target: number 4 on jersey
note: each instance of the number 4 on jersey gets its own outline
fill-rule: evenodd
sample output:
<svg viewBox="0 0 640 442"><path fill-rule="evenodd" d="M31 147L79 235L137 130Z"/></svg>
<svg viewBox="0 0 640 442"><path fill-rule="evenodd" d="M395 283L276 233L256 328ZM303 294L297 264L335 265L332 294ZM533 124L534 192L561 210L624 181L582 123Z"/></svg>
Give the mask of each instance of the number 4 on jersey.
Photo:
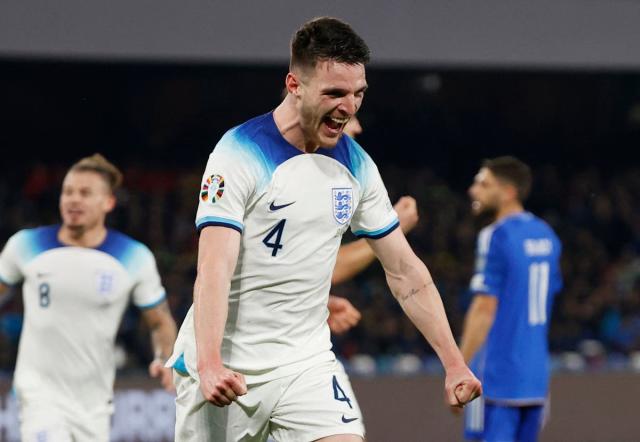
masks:
<svg viewBox="0 0 640 442"><path fill-rule="evenodd" d="M342 402L346 402L351 409L353 409L353 407L349 398L339 384L337 379L335 375L333 377L333 385L334 399Z"/></svg>
<svg viewBox="0 0 640 442"><path fill-rule="evenodd" d="M287 219L282 219L267 235L262 241L266 247L272 248L272 255L274 258L277 254L278 250L282 249L283 245L281 243L284 227ZM275 242L269 242L274 235L275 235Z"/></svg>

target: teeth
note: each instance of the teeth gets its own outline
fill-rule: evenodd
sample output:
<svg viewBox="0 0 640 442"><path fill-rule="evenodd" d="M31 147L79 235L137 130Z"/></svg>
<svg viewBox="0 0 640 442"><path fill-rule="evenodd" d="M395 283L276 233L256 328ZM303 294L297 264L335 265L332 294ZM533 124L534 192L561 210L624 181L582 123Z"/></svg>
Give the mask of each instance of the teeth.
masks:
<svg viewBox="0 0 640 442"><path fill-rule="evenodd" d="M347 117L343 118L330 117L330 119L336 123L341 124L345 124L350 120Z"/></svg>

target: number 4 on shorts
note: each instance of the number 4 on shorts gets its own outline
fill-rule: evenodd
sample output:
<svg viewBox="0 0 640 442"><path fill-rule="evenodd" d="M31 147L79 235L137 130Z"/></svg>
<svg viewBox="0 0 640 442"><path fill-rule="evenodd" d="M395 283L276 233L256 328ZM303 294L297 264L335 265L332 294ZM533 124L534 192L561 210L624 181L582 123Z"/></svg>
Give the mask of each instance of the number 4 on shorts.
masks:
<svg viewBox="0 0 640 442"><path fill-rule="evenodd" d="M350 400L348 397L340 386L335 375L333 377L333 384L334 398L339 401L346 402L352 410L353 408Z"/></svg>

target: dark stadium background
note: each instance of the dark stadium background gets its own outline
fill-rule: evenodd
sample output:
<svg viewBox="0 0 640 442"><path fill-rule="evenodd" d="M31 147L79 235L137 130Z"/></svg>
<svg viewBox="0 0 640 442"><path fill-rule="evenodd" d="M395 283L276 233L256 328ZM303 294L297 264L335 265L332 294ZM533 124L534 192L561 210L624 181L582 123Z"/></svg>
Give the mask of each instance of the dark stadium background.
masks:
<svg viewBox="0 0 640 442"><path fill-rule="evenodd" d="M640 394L640 62L623 19L630 2L593 2L564 13L549 14L546 32L565 39L538 52L495 47L495 52L467 52L449 41L450 59L422 40L440 59L415 61L418 55L404 48L412 59L394 59L377 26L370 25L353 9L349 13L386 59L367 68L369 87L360 116L365 131L358 139L378 164L393 201L405 193L417 197L422 220L408 238L437 280L456 336L470 297L466 289L473 264L474 239L480 224L470 217L466 190L483 158L512 153L534 167L534 191L526 206L556 227L564 243L563 269L566 285L556 301L551 332L554 374L551 419L542 439L549 441L634 441L640 433L634 398ZM287 65L273 56L211 57L146 56L143 50L157 51L161 45L121 46L117 56L74 51L73 45L22 53L11 48L11 23L0 16L0 246L19 228L58 222L57 199L64 170L80 157L100 151L122 168L126 181L109 224L148 244L156 256L174 315L180 323L190 303L194 273L196 237L193 226L199 184L206 158L220 136L229 128L278 105ZM387 289L379 266L375 264L353 282L334 288L333 293L349 297L363 312L362 324L345 336L334 339L335 348L351 371L372 441L459 440L461 422L447 415L441 404L440 370L432 352L402 315ZM158 394L144 372L151 357L146 331L138 325L136 309L128 310L119 333L120 362L115 440L161 440L170 429L170 398ZM0 393L9 390L21 317L21 303L18 295L0 308ZM476 35L469 25L435 27L441 34L457 32L470 48ZM15 404L8 393L0 407L0 416L15 416ZM495 24L476 7L463 21ZM518 25L502 24L485 31L497 39ZM576 14L592 27L585 35L576 34ZM0 425L0 439L15 440L10 424ZM520 44L535 33L526 25L522 35L508 35ZM284 45L295 24L309 17L301 12L282 38ZM15 33L26 47L35 34ZM180 53L179 40L164 37L174 51ZM604 29L612 32L606 51ZM48 20L39 24L46 34ZM503 5L494 14L505 14Z"/></svg>

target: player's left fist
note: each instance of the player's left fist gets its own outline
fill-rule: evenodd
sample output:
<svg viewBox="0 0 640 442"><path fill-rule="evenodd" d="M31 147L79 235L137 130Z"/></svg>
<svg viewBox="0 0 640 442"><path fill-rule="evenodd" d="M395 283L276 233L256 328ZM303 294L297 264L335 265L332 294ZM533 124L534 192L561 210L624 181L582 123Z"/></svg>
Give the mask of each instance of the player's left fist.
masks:
<svg viewBox="0 0 640 442"><path fill-rule="evenodd" d="M335 334L342 334L344 333L356 325L361 320L361 314L347 299L331 295L329 295L328 306L329 313L328 322L331 332Z"/></svg>
<svg viewBox="0 0 640 442"><path fill-rule="evenodd" d="M448 406L455 407L462 407L482 394L482 386L479 380L473 374L466 365L464 366L452 368L447 371L445 382L445 399Z"/></svg>
<svg viewBox="0 0 640 442"><path fill-rule="evenodd" d="M416 200L410 196L402 196L393 207L398 215L401 230L406 234L410 232L416 225L419 219Z"/></svg>
<svg viewBox="0 0 640 442"><path fill-rule="evenodd" d="M173 381L173 376L172 369L165 367L161 359L157 358L152 361L149 366L149 372L150 376L154 378L158 378L162 386L166 391L171 392L176 392L175 387Z"/></svg>

